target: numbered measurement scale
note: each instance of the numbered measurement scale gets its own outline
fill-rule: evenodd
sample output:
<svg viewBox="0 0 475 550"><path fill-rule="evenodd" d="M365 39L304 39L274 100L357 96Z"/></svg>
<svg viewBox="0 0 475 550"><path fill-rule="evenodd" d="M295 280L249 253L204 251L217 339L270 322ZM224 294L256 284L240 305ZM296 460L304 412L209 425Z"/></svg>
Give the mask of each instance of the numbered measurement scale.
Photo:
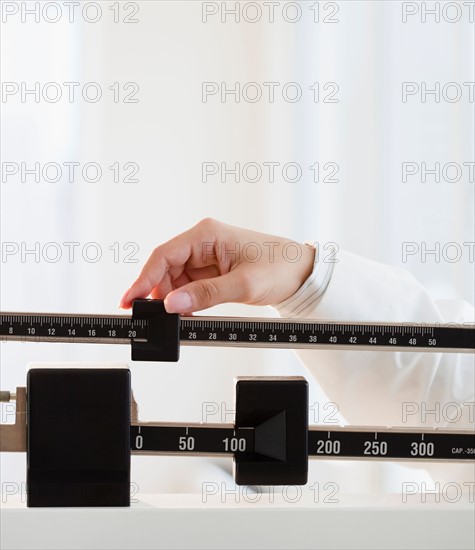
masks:
<svg viewBox="0 0 475 550"><path fill-rule="evenodd" d="M307 482L308 460L321 458L344 459L470 462L475 460L475 431L308 426L308 383L302 377L262 377L238 378L235 387L235 424L139 422L128 369L30 369L26 388L18 387L15 394L1 392L2 401L17 400L15 425L0 425L0 451L27 451L28 506L129 506L130 455L225 456L233 458L235 482L242 485L301 485ZM384 350L404 352L448 352L473 353L475 349L475 326L327 322L304 320L203 317L182 317L166 313L162 301L138 300L133 303L133 316L74 315L11 313L0 313L0 333L2 340L49 342L131 344L133 361L178 361L180 344L194 345L323 349Z"/></svg>
<svg viewBox="0 0 475 550"><path fill-rule="evenodd" d="M475 349L475 325L398 323L361 323L313 320L240 318L201 316L184 317L166 313L162 300L135 300L132 316L88 315L33 313L0 313L0 336L3 341L13 340L22 341L117 344L129 344L132 348L132 360L163 361L178 361L180 345L240 347L263 347L297 349L342 349L388 351L415 351L473 353Z"/></svg>

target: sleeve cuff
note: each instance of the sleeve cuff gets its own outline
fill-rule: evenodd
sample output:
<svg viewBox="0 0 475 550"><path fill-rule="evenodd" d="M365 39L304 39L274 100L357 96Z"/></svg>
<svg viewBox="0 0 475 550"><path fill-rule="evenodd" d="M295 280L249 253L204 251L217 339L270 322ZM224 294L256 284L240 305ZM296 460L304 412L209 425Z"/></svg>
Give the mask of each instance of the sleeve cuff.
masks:
<svg viewBox="0 0 475 550"><path fill-rule="evenodd" d="M334 265L338 260L335 259L335 251L326 255L326 261L319 262L319 253L314 243L307 241L304 243L316 250L312 273L294 294L285 300L277 304L271 306L276 309L283 318L302 317L306 317L315 307L321 299L330 281L334 269Z"/></svg>

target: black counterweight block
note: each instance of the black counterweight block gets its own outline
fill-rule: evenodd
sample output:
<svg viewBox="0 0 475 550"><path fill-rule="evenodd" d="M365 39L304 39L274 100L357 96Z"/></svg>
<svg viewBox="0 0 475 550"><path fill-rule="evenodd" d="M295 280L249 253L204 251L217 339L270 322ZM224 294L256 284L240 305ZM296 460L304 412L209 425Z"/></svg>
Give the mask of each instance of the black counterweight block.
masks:
<svg viewBox="0 0 475 550"><path fill-rule="evenodd" d="M132 315L133 321L138 321L143 320L148 322L148 332L147 341L143 342L132 339L132 350L131 357L133 361L163 361L176 362L179 360L180 346L180 316L177 314L171 314L167 313L162 300L135 299L133 303Z"/></svg>
<svg viewBox="0 0 475 550"><path fill-rule="evenodd" d="M235 452L235 482L240 485L302 485L307 483L308 469L308 383L303 377L283 378L255 378L239 378L236 384L236 427L254 428L255 440L253 452Z"/></svg>
<svg viewBox="0 0 475 550"><path fill-rule="evenodd" d="M42 368L29 370L27 380L28 422L27 469L27 503L28 507L75 506L130 506L130 402L131 388L130 373L129 369Z"/></svg>

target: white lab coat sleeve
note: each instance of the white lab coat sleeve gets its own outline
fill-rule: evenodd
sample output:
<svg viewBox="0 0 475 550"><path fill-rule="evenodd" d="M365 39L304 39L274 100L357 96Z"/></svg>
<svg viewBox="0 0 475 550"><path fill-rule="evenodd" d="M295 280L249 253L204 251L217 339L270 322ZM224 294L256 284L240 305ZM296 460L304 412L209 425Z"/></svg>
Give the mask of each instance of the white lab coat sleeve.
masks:
<svg viewBox="0 0 475 550"><path fill-rule="evenodd" d="M473 353L452 353L316 350L300 350L296 352L313 378L338 408L347 423L360 426L445 427L456 430L474 429L475 373L475 357ZM375 322L475 323L474 308L465 302L451 300L435 301L415 278L405 270L375 262L345 251L340 251L332 258L334 262L316 262L312 274L297 292L286 300L274 306L282 317Z"/></svg>

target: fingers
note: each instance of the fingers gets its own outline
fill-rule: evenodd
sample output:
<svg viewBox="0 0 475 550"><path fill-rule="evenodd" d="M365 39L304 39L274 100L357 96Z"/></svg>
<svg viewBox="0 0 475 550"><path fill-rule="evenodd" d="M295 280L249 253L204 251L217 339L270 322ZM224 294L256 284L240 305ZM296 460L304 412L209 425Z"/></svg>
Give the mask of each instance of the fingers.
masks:
<svg viewBox="0 0 475 550"><path fill-rule="evenodd" d="M199 311L222 303L231 302L240 302L242 295L242 289L239 275L232 272L210 279L203 279L191 282L165 296L164 305L168 313L180 313L182 314Z"/></svg>
<svg viewBox="0 0 475 550"><path fill-rule="evenodd" d="M165 299L165 307L169 312L192 313L220 303L239 300L239 286L234 278L221 275L231 267L217 262L215 251L216 235L219 234L224 241L228 230L226 225L211 219L205 219L188 230L155 249L143 268L139 276L122 298L119 307L127 309L131 307L134 299L147 297L151 294L154 299Z"/></svg>
<svg viewBox="0 0 475 550"><path fill-rule="evenodd" d="M211 265L214 261L209 249L213 249L214 237L216 228L220 223L207 219L200 222L188 230L178 235L155 249L146 263L137 279L122 298L119 307L127 309L131 307L133 300L137 298L147 298L153 290L154 298L163 298L173 289L172 280L177 277L173 272L177 270L181 275L186 264L188 270L199 269Z"/></svg>
<svg viewBox="0 0 475 550"><path fill-rule="evenodd" d="M144 298L148 297L154 288L160 283L167 273L168 265L167 259L163 257L159 258L152 254L139 276L129 289L125 293L121 300L119 307L126 309L130 308L134 299L139 298Z"/></svg>
<svg viewBox="0 0 475 550"><path fill-rule="evenodd" d="M139 276L133 284L126 292L122 298L119 307L126 309L130 308L134 299L148 297L153 290L156 297L163 298L172 288L168 274L171 266L175 267L185 265L192 253L192 239L189 231L175 237L154 250L143 268Z"/></svg>

